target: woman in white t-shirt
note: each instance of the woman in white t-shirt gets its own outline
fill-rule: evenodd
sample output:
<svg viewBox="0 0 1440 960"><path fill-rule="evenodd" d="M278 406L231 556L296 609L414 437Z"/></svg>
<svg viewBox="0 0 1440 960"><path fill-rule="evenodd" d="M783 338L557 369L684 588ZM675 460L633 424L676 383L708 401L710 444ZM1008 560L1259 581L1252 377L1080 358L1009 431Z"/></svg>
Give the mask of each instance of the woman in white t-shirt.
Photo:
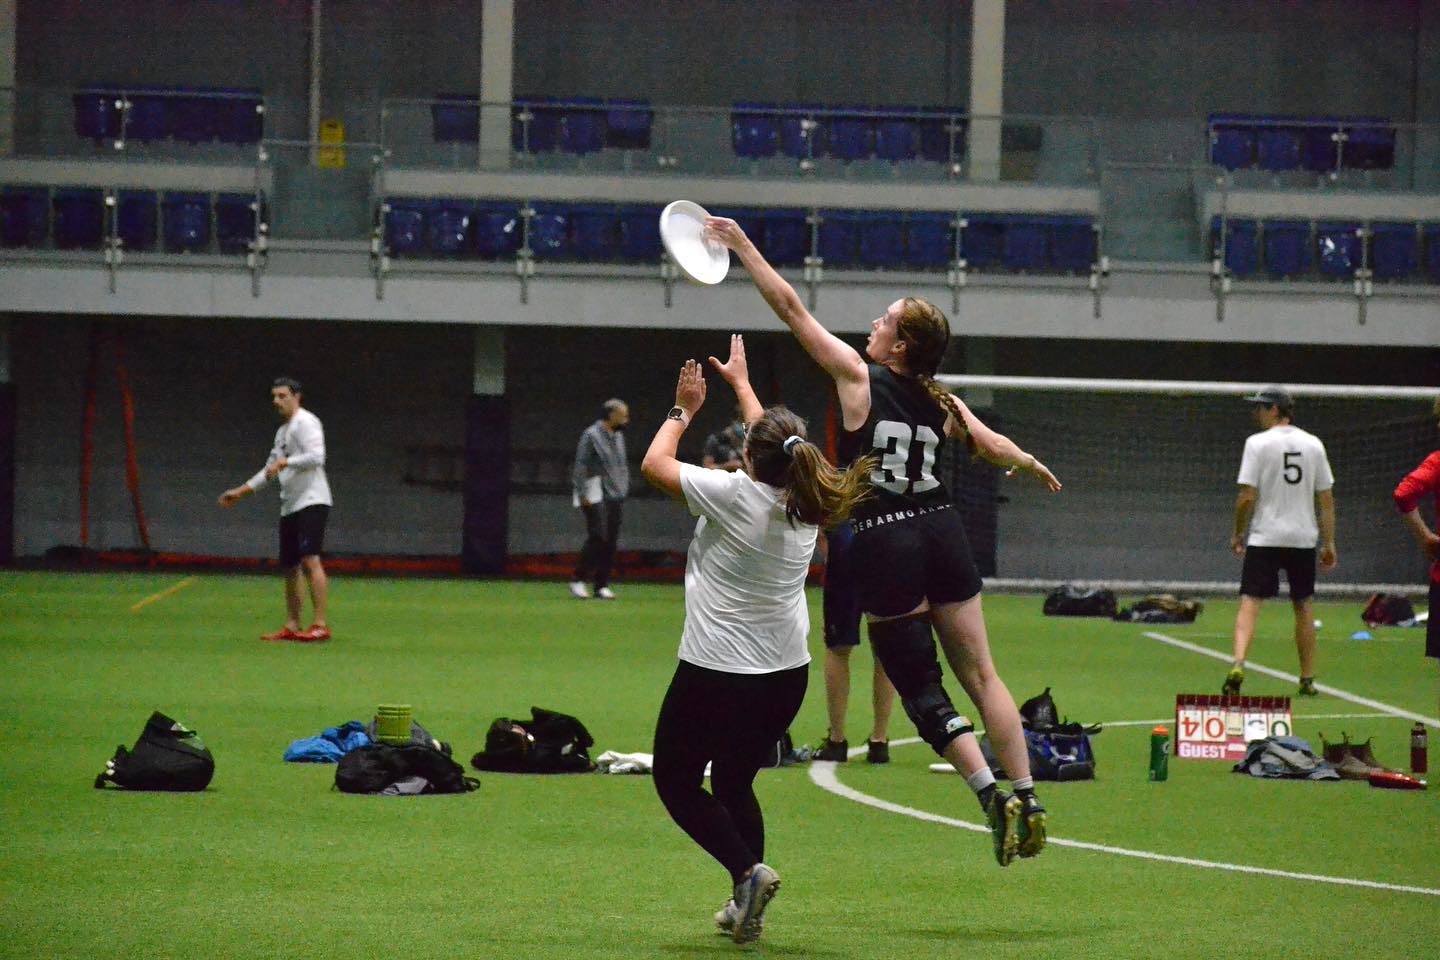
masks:
<svg viewBox="0 0 1440 960"><path fill-rule="evenodd" d="M758 938L764 908L779 886L779 875L763 862L764 823L752 786L767 748L773 749L797 714L808 682L808 609L803 591L819 528L840 522L868 492L869 460L840 473L805 436L805 421L783 407L762 409L749 383L742 337L735 335L727 363L709 357L709 362L734 390L748 428L741 472L702 468L676 459L677 441L706 397L701 365L690 359L681 370L674 405L643 459L642 471L649 484L684 502L699 519L687 554L685 622L677 667L658 717L654 748L654 782L661 801L677 824L730 872L735 895L715 917L718 926L742 944ZM703 788L705 765L711 765L711 792Z"/></svg>

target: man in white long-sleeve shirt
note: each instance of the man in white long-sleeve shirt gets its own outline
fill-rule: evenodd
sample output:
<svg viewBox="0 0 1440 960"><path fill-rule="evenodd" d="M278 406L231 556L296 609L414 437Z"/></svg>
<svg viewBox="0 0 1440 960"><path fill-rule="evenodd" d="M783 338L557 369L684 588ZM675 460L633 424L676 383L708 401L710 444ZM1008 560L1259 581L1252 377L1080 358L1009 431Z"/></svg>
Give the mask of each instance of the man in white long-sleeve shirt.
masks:
<svg viewBox="0 0 1440 960"><path fill-rule="evenodd" d="M301 407L301 384L288 377L275 378L271 390L272 403L282 420L265 466L244 484L225 491L219 498L220 506L228 508L278 477L281 502L280 537L280 561L285 570L286 622L282 630L262 635L262 640L314 642L330 639L326 616L328 582L321 560L325 527L332 500L325 472L325 445L322 424L316 416ZM307 582L315 613L310 629L302 630L302 579Z"/></svg>

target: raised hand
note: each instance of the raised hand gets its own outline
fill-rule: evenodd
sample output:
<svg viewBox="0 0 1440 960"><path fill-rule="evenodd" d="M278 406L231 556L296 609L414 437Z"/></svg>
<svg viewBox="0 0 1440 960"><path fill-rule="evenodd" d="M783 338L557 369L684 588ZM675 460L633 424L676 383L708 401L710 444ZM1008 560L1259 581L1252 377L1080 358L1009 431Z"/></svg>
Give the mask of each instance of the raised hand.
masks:
<svg viewBox="0 0 1440 960"><path fill-rule="evenodd" d="M732 219L712 216L705 219L703 234L704 239L716 242L732 250L738 251L748 240L747 236L737 222Z"/></svg>
<svg viewBox="0 0 1440 960"><path fill-rule="evenodd" d="M688 415L693 416L703 404L706 394L706 385L701 366L694 359L688 359L682 367L677 381L675 405L681 407Z"/></svg>
<svg viewBox="0 0 1440 960"><path fill-rule="evenodd" d="M732 334L730 342L730 351L728 360L722 363L713 355L708 358L708 362L722 377L732 387L739 383L748 382L748 367L742 334Z"/></svg>

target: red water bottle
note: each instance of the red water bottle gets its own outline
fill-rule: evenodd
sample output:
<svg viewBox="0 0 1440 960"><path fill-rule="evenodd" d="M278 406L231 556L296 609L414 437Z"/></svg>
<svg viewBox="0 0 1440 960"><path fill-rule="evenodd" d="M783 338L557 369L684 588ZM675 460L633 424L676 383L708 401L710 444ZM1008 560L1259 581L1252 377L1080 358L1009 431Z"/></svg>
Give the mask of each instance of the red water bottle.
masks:
<svg viewBox="0 0 1440 960"><path fill-rule="evenodd" d="M1411 768L1413 773L1426 773L1428 768L1427 758L1428 734L1425 725L1417 721L1411 729Z"/></svg>

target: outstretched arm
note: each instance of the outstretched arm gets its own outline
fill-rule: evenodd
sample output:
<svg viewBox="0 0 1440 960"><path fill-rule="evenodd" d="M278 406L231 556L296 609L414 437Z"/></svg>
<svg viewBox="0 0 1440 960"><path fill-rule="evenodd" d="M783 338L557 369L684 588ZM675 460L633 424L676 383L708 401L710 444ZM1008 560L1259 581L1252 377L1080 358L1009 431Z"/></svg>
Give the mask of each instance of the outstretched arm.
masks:
<svg viewBox="0 0 1440 960"><path fill-rule="evenodd" d="M748 367L743 339L740 334L732 334L730 344L730 354L726 362L722 363L713 355L708 358L709 363L731 387L735 393L742 417L747 427L754 424L763 414L763 408L753 390L748 377Z"/></svg>
<svg viewBox="0 0 1440 960"><path fill-rule="evenodd" d="M962 417L962 424L955 424L953 414L947 423L947 433L953 436L963 437L967 431L972 441L975 454L991 464L1008 468L1007 476L1020 469L1032 474L1052 492L1058 492L1063 486L1049 469L1032 454L1025 452L1012 440L985 425L959 397L953 397Z"/></svg>
<svg viewBox="0 0 1440 960"><path fill-rule="evenodd" d="M769 306L794 334L808 354L833 377L842 390L848 385L868 386L868 374L864 358L852 347L825 329L809 312L790 284L773 269L735 221L727 218L709 217L705 224L705 235L734 251L751 276L758 290Z"/></svg>
<svg viewBox="0 0 1440 960"><path fill-rule="evenodd" d="M683 420L666 419L656 433L642 461L641 468L643 476L655 488L676 499L683 499L683 492L680 481L681 464L676 455L679 439L692 418L704 403L706 389L702 368L695 360L687 360L679 373L674 404L683 410Z"/></svg>

